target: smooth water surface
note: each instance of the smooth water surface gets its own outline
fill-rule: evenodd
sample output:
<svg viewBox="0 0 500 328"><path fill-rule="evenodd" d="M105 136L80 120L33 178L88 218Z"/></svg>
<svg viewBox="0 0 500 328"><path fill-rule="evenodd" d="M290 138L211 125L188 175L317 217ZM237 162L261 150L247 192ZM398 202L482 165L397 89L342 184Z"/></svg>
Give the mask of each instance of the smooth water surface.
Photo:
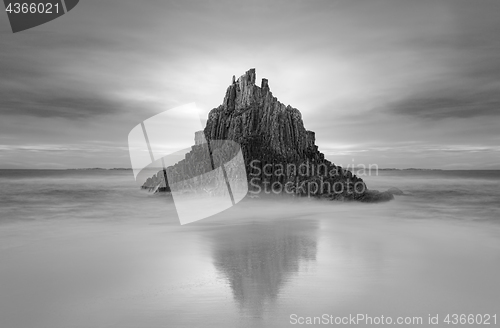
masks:
<svg viewBox="0 0 500 328"><path fill-rule="evenodd" d="M363 314L374 316L422 316L426 326L428 314L444 316L448 313L487 313L500 315L500 187L500 171L382 171L365 179L369 187L383 190L394 185L407 193L388 203L368 204L286 199L280 202L249 200L213 217L180 227L172 200L164 194L148 194L137 189L131 171L49 171L3 170L0 176L0 327L65 327L291 327L290 315L309 317L329 314L336 316Z"/></svg>

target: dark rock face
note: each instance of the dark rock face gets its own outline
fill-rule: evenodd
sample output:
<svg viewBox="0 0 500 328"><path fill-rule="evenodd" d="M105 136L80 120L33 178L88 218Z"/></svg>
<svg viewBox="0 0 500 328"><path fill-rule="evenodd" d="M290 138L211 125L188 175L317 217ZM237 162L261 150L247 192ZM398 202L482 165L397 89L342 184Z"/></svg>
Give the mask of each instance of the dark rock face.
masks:
<svg viewBox="0 0 500 328"><path fill-rule="evenodd" d="M300 111L295 108L283 104L271 93L268 79L263 79L260 87L255 84L255 69L251 69L238 79L234 78L227 90L222 105L210 111L207 123L203 133L197 132L195 136L195 144L184 160L167 169L187 173L194 177L210 169L209 163L203 162L198 154L205 147L203 135L208 142L215 140L232 140L241 145L249 184L250 193L286 193L298 196L315 196L335 200L356 200L370 202L388 200L393 194L369 192L364 182L349 171L328 161L315 144L315 132L305 130ZM162 181L163 172L159 172L155 177L147 181L143 188L150 188Z"/></svg>
<svg viewBox="0 0 500 328"><path fill-rule="evenodd" d="M387 191L383 192L379 192L378 190L367 190L359 200L363 202L371 202L369 203L378 202L384 202L389 201L394 199L394 195L391 193Z"/></svg>

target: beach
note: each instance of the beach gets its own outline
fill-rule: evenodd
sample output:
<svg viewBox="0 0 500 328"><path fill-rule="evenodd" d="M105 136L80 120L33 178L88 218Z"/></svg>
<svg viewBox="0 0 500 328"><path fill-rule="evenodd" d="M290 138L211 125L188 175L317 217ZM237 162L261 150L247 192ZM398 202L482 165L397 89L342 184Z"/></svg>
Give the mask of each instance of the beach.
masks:
<svg viewBox="0 0 500 328"><path fill-rule="evenodd" d="M364 178L370 188L383 190L394 185L408 194L386 203L369 204L320 201L311 199L271 201L263 200L245 200L226 211L201 221L180 226L172 199L165 194L151 194L136 187L131 171L93 170L89 171L1 170L0 218L0 327L287 327L295 325L292 318L322 317L325 313L337 318L360 314L375 317L421 317L423 321L417 326L429 326L428 317L438 315L441 321L449 314L497 314L500 305L498 277L500 270L499 171L380 171L378 175ZM325 326L318 323L307 326Z"/></svg>

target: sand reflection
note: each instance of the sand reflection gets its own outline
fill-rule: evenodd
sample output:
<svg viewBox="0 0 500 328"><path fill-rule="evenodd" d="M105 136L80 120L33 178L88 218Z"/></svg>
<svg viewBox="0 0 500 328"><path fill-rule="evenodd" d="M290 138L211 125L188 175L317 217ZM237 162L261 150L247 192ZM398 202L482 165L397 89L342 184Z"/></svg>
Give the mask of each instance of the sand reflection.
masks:
<svg viewBox="0 0 500 328"><path fill-rule="evenodd" d="M316 261L317 243L317 221L282 221L266 223L256 223L230 227L218 231L212 235L213 255L213 263L217 270L230 286L235 300L243 312L254 317L261 317L264 311L273 307L286 284L293 276L302 270L306 270Z"/></svg>

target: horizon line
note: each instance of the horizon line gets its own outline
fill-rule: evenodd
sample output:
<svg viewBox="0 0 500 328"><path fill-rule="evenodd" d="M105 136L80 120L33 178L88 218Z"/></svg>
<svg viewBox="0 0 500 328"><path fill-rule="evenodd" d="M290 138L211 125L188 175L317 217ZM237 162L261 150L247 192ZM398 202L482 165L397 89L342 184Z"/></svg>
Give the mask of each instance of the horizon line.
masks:
<svg viewBox="0 0 500 328"><path fill-rule="evenodd" d="M490 168L458 169L454 169L432 168L413 168L415 167L403 168L384 167L380 168L377 168L377 170L396 170L394 171L402 170L406 170L413 171L411 170L432 171L493 171L500 171L500 168ZM55 170L59 171L78 170L132 170L132 168L117 167L113 168L89 167L91 168L0 168L0 170ZM361 170L363 169L368 170L368 168L346 166L346 167L340 166L343 168L348 169L357 169ZM150 167L151 170L155 169L162 170L164 167Z"/></svg>

